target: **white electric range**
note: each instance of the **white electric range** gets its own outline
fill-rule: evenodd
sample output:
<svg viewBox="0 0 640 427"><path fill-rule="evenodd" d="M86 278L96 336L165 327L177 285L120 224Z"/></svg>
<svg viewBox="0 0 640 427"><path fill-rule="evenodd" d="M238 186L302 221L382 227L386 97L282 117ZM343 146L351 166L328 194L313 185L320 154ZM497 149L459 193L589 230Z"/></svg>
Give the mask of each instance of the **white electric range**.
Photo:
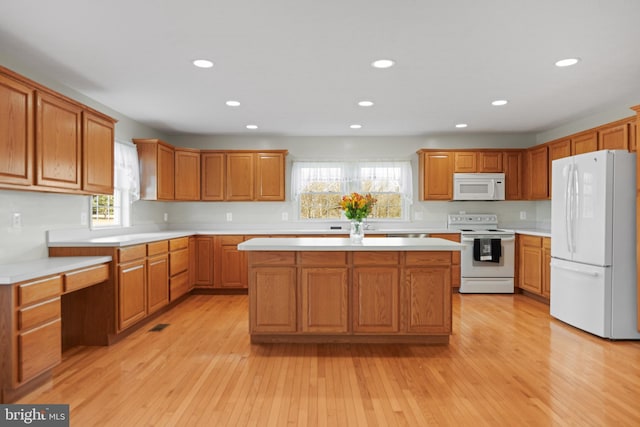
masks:
<svg viewBox="0 0 640 427"><path fill-rule="evenodd" d="M461 242L464 246L461 252L461 280L460 293L514 293L515 251L515 232L498 229L498 219L496 214L450 214L448 218L448 229L460 231L461 235Z"/></svg>

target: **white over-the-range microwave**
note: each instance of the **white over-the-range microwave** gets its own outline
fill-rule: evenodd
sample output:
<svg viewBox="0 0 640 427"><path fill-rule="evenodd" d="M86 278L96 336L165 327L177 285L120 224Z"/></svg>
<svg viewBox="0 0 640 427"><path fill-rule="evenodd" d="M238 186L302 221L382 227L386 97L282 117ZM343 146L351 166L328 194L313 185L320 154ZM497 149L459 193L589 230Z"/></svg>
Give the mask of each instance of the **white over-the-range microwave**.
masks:
<svg viewBox="0 0 640 427"><path fill-rule="evenodd" d="M479 200L490 201L505 200L505 173L453 173L453 200Z"/></svg>

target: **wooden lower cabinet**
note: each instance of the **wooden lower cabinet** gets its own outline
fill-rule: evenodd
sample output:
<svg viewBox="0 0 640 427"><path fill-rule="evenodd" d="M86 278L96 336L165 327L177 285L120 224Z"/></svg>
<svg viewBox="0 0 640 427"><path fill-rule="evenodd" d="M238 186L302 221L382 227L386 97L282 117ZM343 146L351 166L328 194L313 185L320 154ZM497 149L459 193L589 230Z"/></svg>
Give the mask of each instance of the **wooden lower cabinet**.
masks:
<svg viewBox="0 0 640 427"><path fill-rule="evenodd" d="M348 268L332 267L302 267L300 272L301 276L300 282L301 308L301 328L304 332L327 333L345 333L349 332L348 315L349 310L348 273Z"/></svg>
<svg viewBox="0 0 640 427"><path fill-rule="evenodd" d="M46 371L52 368L61 362L61 355L62 351L61 342L61 319L57 318L45 324L28 331L21 333L18 337L18 350L19 358L18 381L22 383L29 380Z"/></svg>
<svg viewBox="0 0 640 427"><path fill-rule="evenodd" d="M292 267L266 267L254 269L251 274L254 285L253 291L250 295L250 308L251 330L257 332L293 332L297 331L296 288L296 269Z"/></svg>
<svg viewBox="0 0 640 427"><path fill-rule="evenodd" d="M194 285L199 288L213 287L214 281L214 236L199 236L195 238L194 246L195 258Z"/></svg>
<svg viewBox="0 0 640 427"><path fill-rule="evenodd" d="M536 295L548 300L550 297L550 263L551 259L550 250L550 238L544 237L525 235L519 235L518 240L518 268L519 272L518 277L518 284L521 289L531 294Z"/></svg>
<svg viewBox="0 0 640 427"><path fill-rule="evenodd" d="M118 329L123 330L147 316L147 286L146 259L140 259L140 260L118 266L118 282L119 286L118 295Z"/></svg>
<svg viewBox="0 0 640 427"><path fill-rule="evenodd" d="M147 314L150 314L165 306L169 303L169 259L167 253L151 257L147 261L147 277L148 285L147 308Z"/></svg>
<svg viewBox="0 0 640 427"><path fill-rule="evenodd" d="M407 304L407 332L426 333L445 333L451 330L451 312L444 309L451 306L451 292L447 291L450 273L450 269L446 266L434 266L422 268L409 268L405 270L405 280Z"/></svg>
<svg viewBox="0 0 640 427"><path fill-rule="evenodd" d="M237 250L237 245L250 237L238 235L231 235L227 236L215 236L215 273L214 288L231 289L246 289L248 281L247 276L247 259L245 253Z"/></svg>
<svg viewBox="0 0 640 427"><path fill-rule="evenodd" d="M451 278L450 283L452 288L459 288L461 283L461 269L460 265L461 263L460 252L452 252L451 257ZM460 242L460 233L431 233L428 237L441 238L452 241Z"/></svg>
<svg viewBox="0 0 640 427"><path fill-rule="evenodd" d="M551 239L547 237L544 237L542 243L542 284L542 296L550 300L551 288L550 280L551 270L550 266L551 260Z"/></svg>
<svg viewBox="0 0 640 427"><path fill-rule="evenodd" d="M368 333L393 333L399 331L399 282L398 278L399 272L397 267L355 267L353 271L353 331Z"/></svg>

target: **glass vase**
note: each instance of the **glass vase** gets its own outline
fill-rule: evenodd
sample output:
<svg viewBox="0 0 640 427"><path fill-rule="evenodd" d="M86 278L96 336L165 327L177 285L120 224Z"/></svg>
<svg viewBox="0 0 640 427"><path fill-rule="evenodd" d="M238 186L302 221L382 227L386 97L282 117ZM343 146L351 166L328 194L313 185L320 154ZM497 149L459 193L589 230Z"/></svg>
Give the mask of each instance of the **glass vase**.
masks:
<svg viewBox="0 0 640 427"><path fill-rule="evenodd" d="M364 225L362 221L355 220L351 220L350 233L350 242L353 244L362 244L363 239L364 235Z"/></svg>

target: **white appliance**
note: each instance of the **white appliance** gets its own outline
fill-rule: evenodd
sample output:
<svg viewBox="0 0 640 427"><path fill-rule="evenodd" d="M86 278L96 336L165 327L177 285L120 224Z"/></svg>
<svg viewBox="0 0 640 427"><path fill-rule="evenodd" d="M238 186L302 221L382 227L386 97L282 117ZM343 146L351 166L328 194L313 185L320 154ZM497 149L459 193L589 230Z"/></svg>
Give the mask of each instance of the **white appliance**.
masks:
<svg viewBox="0 0 640 427"><path fill-rule="evenodd" d="M501 200L505 200L505 173L453 173L453 200L481 200L486 201Z"/></svg>
<svg viewBox="0 0 640 427"><path fill-rule="evenodd" d="M551 284L550 311L552 316L571 325L601 337L613 339L640 339L637 323L636 255L635 154L624 151L603 150L552 161Z"/></svg>
<svg viewBox="0 0 640 427"><path fill-rule="evenodd" d="M461 252L461 278L460 293L514 293L515 232L498 229L498 219L496 214L453 214L448 216L448 229L460 231L463 248ZM482 260L478 253L480 243L495 243L494 248L498 250L493 259L487 258ZM474 255L474 246L476 246L476 252Z"/></svg>

